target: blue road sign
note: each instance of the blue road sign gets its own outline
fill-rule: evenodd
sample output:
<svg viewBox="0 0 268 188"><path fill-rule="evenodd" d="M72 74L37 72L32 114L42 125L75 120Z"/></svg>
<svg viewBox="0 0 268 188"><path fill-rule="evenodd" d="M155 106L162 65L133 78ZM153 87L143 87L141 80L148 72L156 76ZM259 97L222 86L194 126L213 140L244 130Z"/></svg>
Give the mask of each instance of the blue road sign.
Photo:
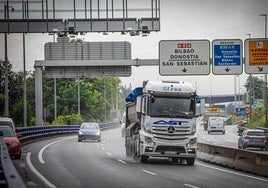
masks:
<svg viewBox="0 0 268 188"><path fill-rule="evenodd" d="M229 75L238 74L242 74L243 70L243 60L242 41L239 39L218 39L213 41L213 49L212 47L213 53L213 64L212 68L213 74L217 74L222 75L224 74Z"/></svg>
<svg viewBox="0 0 268 188"><path fill-rule="evenodd" d="M236 116L245 116L245 108L236 108Z"/></svg>
<svg viewBox="0 0 268 188"><path fill-rule="evenodd" d="M214 66L239 66L241 63L241 52L240 50L241 46L237 44L230 44L232 45L226 44L222 44L224 45L214 45Z"/></svg>

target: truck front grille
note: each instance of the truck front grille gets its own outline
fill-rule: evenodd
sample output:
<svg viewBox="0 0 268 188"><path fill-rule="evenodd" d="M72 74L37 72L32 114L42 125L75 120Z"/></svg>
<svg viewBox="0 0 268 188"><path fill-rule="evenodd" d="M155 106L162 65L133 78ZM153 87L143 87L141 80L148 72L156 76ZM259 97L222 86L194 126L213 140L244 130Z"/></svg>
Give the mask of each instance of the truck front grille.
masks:
<svg viewBox="0 0 268 188"><path fill-rule="evenodd" d="M154 138L168 140L174 140L180 141L187 140L191 132L190 127L186 127L172 126L161 126L157 125L159 126L153 126L152 133L154 137Z"/></svg>
<svg viewBox="0 0 268 188"><path fill-rule="evenodd" d="M154 151L157 152L170 151L174 151L180 153L186 153L186 152L184 148L185 147L179 146L157 146L156 150Z"/></svg>

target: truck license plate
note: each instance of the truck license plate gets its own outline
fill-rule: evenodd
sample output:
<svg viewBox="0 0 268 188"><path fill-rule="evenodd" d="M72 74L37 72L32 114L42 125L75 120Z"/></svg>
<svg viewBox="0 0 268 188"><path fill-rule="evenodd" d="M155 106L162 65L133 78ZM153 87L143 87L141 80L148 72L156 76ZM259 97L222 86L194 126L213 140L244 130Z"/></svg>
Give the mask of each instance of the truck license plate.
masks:
<svg viewBox="0 0 268 188"><path fill-rule="evenodd" d="M165 151L165 154L168 155L177 155L177 152L175 151Z"/></svg>

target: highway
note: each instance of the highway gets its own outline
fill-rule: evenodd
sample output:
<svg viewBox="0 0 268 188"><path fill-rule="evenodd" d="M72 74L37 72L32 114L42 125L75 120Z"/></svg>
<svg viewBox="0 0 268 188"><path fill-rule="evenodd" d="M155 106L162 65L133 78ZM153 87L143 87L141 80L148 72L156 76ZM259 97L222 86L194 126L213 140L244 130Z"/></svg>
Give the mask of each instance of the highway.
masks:
<svg viewBox="0 0 268 188"><path fill-rule="evenodd" d="M225 128L226 132L227 133L223 134L220 132L211 132L211 134L208 134L208 132L204 130L204 128L198 121L197 126L197 132L198 142L215 145L238 149L238 139L239 137L237 131L237 125L226 125ZM268 154L268 151L263 151L258 148L248 148L246 149L254 152L263 153L264 153Z"/></svg>
<svg viewBox="0 0 268 188"><path fill-rule="evenodd" d="M77 142L77 136L61 137L42 141L30 144L23 147L23 155L21 160L14 160L15 165L24 178L29 187L57 187L62 188L75 187L122 187L135 188L152 187L156 188L161 187L177 187L204 188L215 187L219 188L234 187L268 187L268 178L253 175L213 165L197 160L194 166L188 166L184 163L173 163L167 159L163 159L157 158L149 160L147 164L138 163L129 158L125 157L124 144L124 140L121 136L120 128L113 129L102 131L102 142L100 143L90 141L86 142ZM224 143L237 147L237 143L228 141L234 136L229 136L228 132L224 135L212 135L207 136L211 141L216 143L223 139L217 139L215 137L224 136L228 139L224 139ZM205 131L201 131L202 127L198 127L198 137L202 140L206 140L205 136L208 135ZM232 125L228 129L232 130Z"/></svg>

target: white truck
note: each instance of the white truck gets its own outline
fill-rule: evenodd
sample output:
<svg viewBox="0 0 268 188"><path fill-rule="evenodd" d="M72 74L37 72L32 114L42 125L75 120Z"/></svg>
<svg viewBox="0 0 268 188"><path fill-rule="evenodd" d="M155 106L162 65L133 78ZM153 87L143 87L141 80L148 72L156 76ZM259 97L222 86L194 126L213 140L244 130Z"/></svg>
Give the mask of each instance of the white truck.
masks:
<svg viewBox="0 0 268 188"><path fill-rule="evenodd" d="M146 163L149 157L164 157L172 159L173 162L181 162L185 159L188 165L193 165L196 157L196 145L197 141L196 132L196 92L192 85L188 82L166 81L144 81L143 87L134 90L134 94L130 94L126 99L126 128L125 141L126 155L142 163Z"/></svg>
<svg viewBox="0 0 268 188"><path fill-rule="evenodd" d="M225 123L226 125L224 118L225 117L209 117L208 120L208 126L207 130L209 135L212 132L223 132L221 133L225 134Z"/></svg>

